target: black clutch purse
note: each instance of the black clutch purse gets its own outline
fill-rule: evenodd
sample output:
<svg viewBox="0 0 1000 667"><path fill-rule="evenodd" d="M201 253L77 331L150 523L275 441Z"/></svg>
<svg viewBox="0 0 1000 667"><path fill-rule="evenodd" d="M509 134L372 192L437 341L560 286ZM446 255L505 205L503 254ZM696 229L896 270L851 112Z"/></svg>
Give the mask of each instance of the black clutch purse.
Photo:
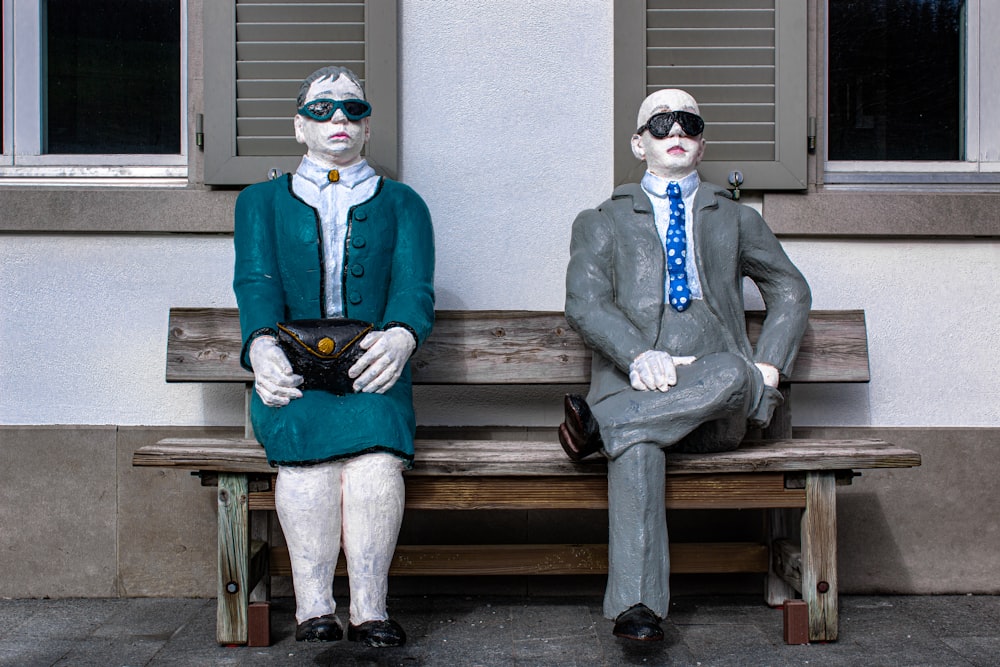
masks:
<svg viewBox="0 0 1000 667"><path fill-rule="evenodd" d="M299 389L320 389L339 395L354 393L353 384L354 380L348 377L348 371L364 352L358 343L374 328L371 323L344 318L294 320L278 323L278 342L288 358L295 373L305 378Z"/></svg>

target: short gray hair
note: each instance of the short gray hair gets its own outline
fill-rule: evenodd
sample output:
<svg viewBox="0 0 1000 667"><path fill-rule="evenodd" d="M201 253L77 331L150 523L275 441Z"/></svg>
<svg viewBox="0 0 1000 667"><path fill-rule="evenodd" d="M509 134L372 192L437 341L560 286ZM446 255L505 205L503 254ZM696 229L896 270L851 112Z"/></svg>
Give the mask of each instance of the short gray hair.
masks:
<svg viewBox="0 0 1000 667"><path fill-rule="evenodd" d="M365 95L364 88L360 80L354 72L347 68L339 66L331 65L317 70L304 79L300 87L296 102L296 108L301 108L308 100L306 99L310 88L313 83L318 80L328 78L332 81L336 80L341 76L345 76L358 87L362 94L363 99Z"/></svg>

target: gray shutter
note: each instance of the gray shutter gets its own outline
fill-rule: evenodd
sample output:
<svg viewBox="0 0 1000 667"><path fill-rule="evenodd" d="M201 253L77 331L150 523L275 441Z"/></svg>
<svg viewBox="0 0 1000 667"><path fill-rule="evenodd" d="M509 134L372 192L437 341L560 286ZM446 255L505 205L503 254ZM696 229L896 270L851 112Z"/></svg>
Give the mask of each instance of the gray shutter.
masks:
<svg viewBox="0 0 1000 667"><path fill-rule="evenodd" d="M616 26L616 57L620 48L634 51L622 64L645 72L644 84L632 84L631 99L615 100L630 109L631 120L624 122L630 111L623 109L615 132L632 134L639 101L649 93L662 88L684 88L696 98L706 122L706 154L699 171L706 180L726 186L731 170L743 172L745 190L801 189L806 187L807 126L806 119L806 0L647 0L645 11L617 8L623 19L634 24L642 20L645 46L641 55L620 41L627 41L626 26ZM619 150L619 163L631 158L631 164L618 164L617 174L636 173L634 156ZM636 75L616 70L616 77ZM616 141L627 141L628 137L616 136Z"/></svg>
<svg viewBox="0 0 1000 667"><path fill-rule="evenodd" d="M365 81L367 97L373 106L373 136L388 135L377 146L373 141L368 148L369 158L391 173L395 170L396 97L395 68L396 0L304 0L290 1L214 0L205 4L205 184L242 185L264 180L272 168L285 173L294 170L305 149L295 141L292 122L299 85L305 76L321 67L332 64L349 67ZM369 57L373 35L380 45L378 61Z"/></svg>

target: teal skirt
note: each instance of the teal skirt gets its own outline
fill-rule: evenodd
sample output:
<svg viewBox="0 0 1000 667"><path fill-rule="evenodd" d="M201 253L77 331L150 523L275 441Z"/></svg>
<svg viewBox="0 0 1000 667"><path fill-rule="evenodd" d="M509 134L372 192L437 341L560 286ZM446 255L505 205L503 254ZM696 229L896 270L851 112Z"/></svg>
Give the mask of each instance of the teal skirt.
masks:
<svg viewBox="0 0 1000 667"><path fill-rule="evenodd" d="M409 367L386 394L362 393L339 396L320 390L306 390L301 398L292 400L286 407L266 407L254 391L251 404L251 421L257 439L265 448L271 466L303 466L344 459L372 452L388 452L401 458L409 469L413 464L415 423Z"/></svg>

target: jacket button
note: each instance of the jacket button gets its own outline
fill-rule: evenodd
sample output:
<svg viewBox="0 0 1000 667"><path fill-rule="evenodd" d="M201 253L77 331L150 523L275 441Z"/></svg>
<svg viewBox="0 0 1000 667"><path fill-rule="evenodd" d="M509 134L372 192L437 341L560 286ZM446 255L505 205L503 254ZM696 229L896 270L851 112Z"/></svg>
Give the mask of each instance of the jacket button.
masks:
<svg viewBox="0 0 1000 667"><path fill-rule="evenodd" d="M367 218L367 213L363 211L356 211L353 216L353 219L357 221L365 221Z"/></svg>
<svg viewBox="0 0 1000 667"><path fill-rule="evenodd" d="M355 264L351 266L351 274L356 277L361 277L364 273L364 267L359 264Z"/></svg>
<svg viewBox="0 0 1000 667"><path fill-rule="evenodd" d="M353 247L358 248L363 248L366 244L366 239L362 236L353 236L351 242Z"/></svg>
<svg viewBox="0 0 1000 667"><path fill-rule="evenodd" d="M351 291L349 295L349 301L352 305L356 305L362 303L362 297L360 293L355 291Z"/></svg>

